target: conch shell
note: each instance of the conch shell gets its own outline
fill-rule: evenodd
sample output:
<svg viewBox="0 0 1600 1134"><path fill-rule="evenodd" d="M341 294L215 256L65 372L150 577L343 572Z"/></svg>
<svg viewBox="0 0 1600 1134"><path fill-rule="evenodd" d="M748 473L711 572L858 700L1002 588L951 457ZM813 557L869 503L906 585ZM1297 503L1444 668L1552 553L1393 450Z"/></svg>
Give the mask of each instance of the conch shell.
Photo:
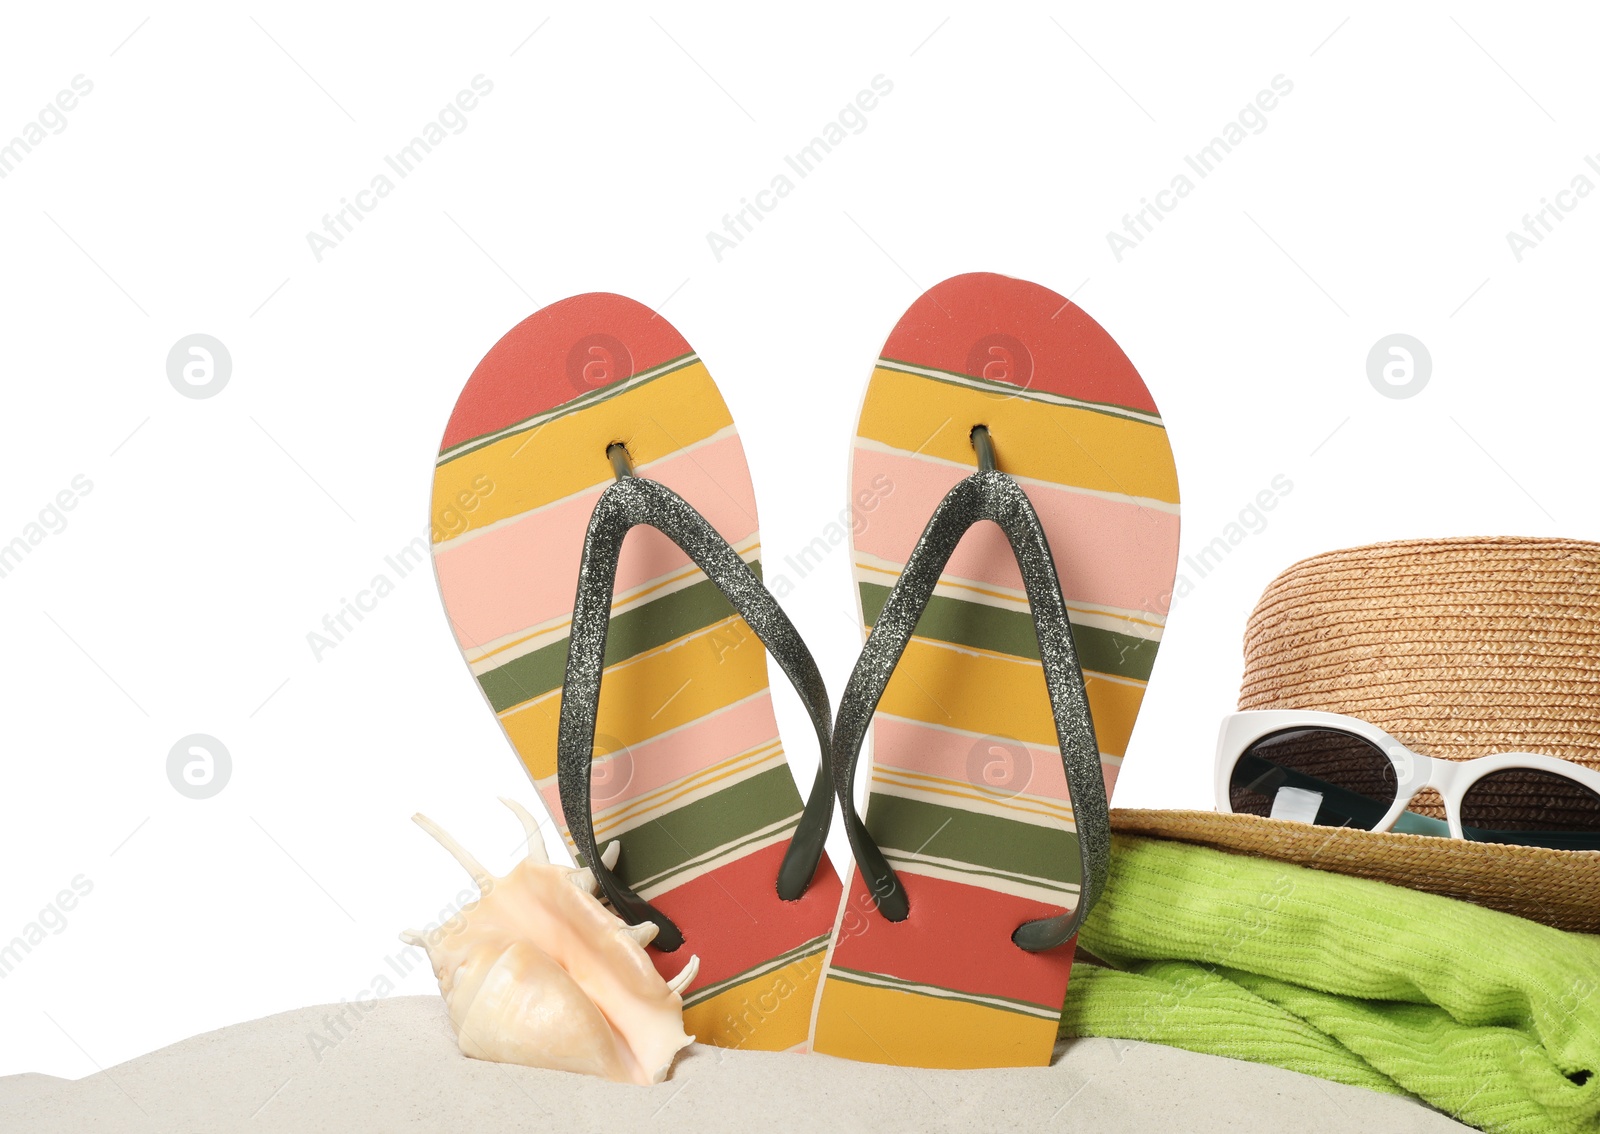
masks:
<svg viewBox="0 0 1600 1134"><path fill-rule="evenodd" d="M597 899L593 872L549 864L536 820L519 803L501 799L521 821L527 834L527 855L505 877L494 877L448 834L421 813L412 817L466 868L480 890L480 898L463 909L460 917L430 934L408 929L400 939L427 950L463 1054L474 1058L589 1074L615 1081L645 1085L663 1082L677 1052L693 1041L683 1030L681 992L698 973L698 958L692 956L683 971L669 983L658 974L643 948L658 932L653 922L629 927ZM614 865L620 847L614 842L601 857L608 867Z"/></svg>

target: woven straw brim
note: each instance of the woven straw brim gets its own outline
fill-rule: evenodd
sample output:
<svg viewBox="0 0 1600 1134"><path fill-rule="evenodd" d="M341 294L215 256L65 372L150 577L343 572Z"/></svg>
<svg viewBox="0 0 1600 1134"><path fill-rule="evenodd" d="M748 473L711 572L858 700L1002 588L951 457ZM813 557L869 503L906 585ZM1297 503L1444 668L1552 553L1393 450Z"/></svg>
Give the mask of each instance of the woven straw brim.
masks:
<svg viewBox="0 0 1600 1134"><path fill-rule="evenodd" d="M1323 827L1253 816L1189 810L1111 809L1111 828L1119 833L1171 839L1397 885L1470 902L1572 932L1600 933L1600 851L1565 851L1426 836Z"/></svg>

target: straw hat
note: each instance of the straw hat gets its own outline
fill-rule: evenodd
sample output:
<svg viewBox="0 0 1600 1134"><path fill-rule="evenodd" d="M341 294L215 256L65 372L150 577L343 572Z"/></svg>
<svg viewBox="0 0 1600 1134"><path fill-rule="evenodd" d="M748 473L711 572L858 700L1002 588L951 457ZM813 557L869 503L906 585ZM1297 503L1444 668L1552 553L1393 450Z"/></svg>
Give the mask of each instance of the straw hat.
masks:
<svg viewBox="0 0 1600 1134"><path fill-rule="evenodd" d="M1456 761L1508 750L1561 756L1600 771L1600 544L1573 540L1502 537L1402 541L1325 553L1292 565L1268 586L1246 627L1240 709L1294 709L1336 712L1367 720L1422 754ZM1188 810L1112 810L1114 830L1199 843L1464 899L1563 929L1600 934L1600 851L1570 851L1316 826L1253 816ZM1442 819L1442 806L1430 790L1410 808Z"/></svg>

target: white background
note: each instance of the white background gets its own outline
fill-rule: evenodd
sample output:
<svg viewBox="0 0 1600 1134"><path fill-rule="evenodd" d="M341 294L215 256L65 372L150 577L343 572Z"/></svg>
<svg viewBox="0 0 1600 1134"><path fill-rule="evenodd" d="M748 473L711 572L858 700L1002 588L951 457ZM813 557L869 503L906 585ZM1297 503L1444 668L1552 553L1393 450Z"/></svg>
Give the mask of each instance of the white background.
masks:
<svg viewBox="0 0 1600 1134"><path fill-rule="evenodd" d="M305 637L423 528L438 438L463 379L496 338L537 307L583 290L615 290L662 309L710 364L749 448L769 561L805 545L845 506L847 450L859 393L885 334L920 290L959 271L999 270L1068 292L1120 342L1159 399L1181 472L1185 553L1197 553L1280 473L1293 490L1175 609L1117 796L1122 805L1208 806L1210 743L1236 693L1242 624L1265 582L1296 558L1333 547L1424 534L1600 535L1594 500L1595 263L1600 196L1585 199L1519 263L1505 238L1600 152L1594 21L1578 8L1259 5L1218 15L1151 4L1017 9L737 5L715 14L696 8L474 6L446 13L316 4L239 10L35 5L9 8L1 36L0 141L19 130L80 73L94 89L0 184L4 475L0 479L0 543L12 539L80 473L94 488L0 585L4 701L0 828L0 944L21 932L79 874L94 889L0 984L0 1070L78 1076L198 1032L292 1007L356 997L402 952L395 932L436 918L465 879L407 817L424 808L502 871L514 856L517 828L493 797L532 792L456 654L429 571L406 577L349 638L316 661ZM881 73L894 91L741 245L717 261L705 236ZM494 92L337 247L316 261L306 236L480 73ZM1138 247L1117 261L1105 238L1279 74L1294 90ZM859 643L845 552L836 552L788 601L838 696ZM196 731L219 737L233 754L232 778L214 799L185 799L167 781L168 748ZM232 380L209 400L180 397L165 375L169 347L194 331L217 336L232 354ZM1427 344L1433 377L1417 397L1393 400L1368 383L1368 349L1394 331ZM804 785L815 763L793 701L783 720ZM402 992L435 989L418 963Z"/></svg>

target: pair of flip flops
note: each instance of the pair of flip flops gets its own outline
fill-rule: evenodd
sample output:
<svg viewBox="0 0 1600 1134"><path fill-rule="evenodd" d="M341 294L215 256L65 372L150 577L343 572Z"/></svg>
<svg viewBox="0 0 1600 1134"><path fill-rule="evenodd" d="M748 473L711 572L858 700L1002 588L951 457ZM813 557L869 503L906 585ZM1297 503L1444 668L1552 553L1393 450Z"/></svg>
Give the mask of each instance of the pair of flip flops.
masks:
<svg viewBox="0 0 1600 1134"><path fill-rule="evenodd" d="M559 302L524 320L496 344L469 378L446 429L434 481L433 550L446 611L469 666L574 856L597 873L605 897L625 920L659 926L649 954L669 977L691 950L702 963L685 995L684 1025L703 1043L763 1050L809 1050L875 1062L934 1067L1024 1066L1048 1063L1071 967L1073 933L1103 884L1109 850L1107 802L1159 644L1177 562L1178 492L1170 449L1155 405L1130 361L1093 319L1046 287L974 273L949 279L921 296L894 328L872 374L854 438L852 544L863 623L871 631L834 716L816 662L762 580L756 504L738 433L707 368L667 320L623 296L590 293ZM803 799L781 748L767 679L768 652L802 696L821 751L819 773ZM843 884L822 848L837 802L855 861ZM868 731L874 739L865 819L853 805L858 763ZM621 857L607 869L597 848L616 841Z"/></svg>

